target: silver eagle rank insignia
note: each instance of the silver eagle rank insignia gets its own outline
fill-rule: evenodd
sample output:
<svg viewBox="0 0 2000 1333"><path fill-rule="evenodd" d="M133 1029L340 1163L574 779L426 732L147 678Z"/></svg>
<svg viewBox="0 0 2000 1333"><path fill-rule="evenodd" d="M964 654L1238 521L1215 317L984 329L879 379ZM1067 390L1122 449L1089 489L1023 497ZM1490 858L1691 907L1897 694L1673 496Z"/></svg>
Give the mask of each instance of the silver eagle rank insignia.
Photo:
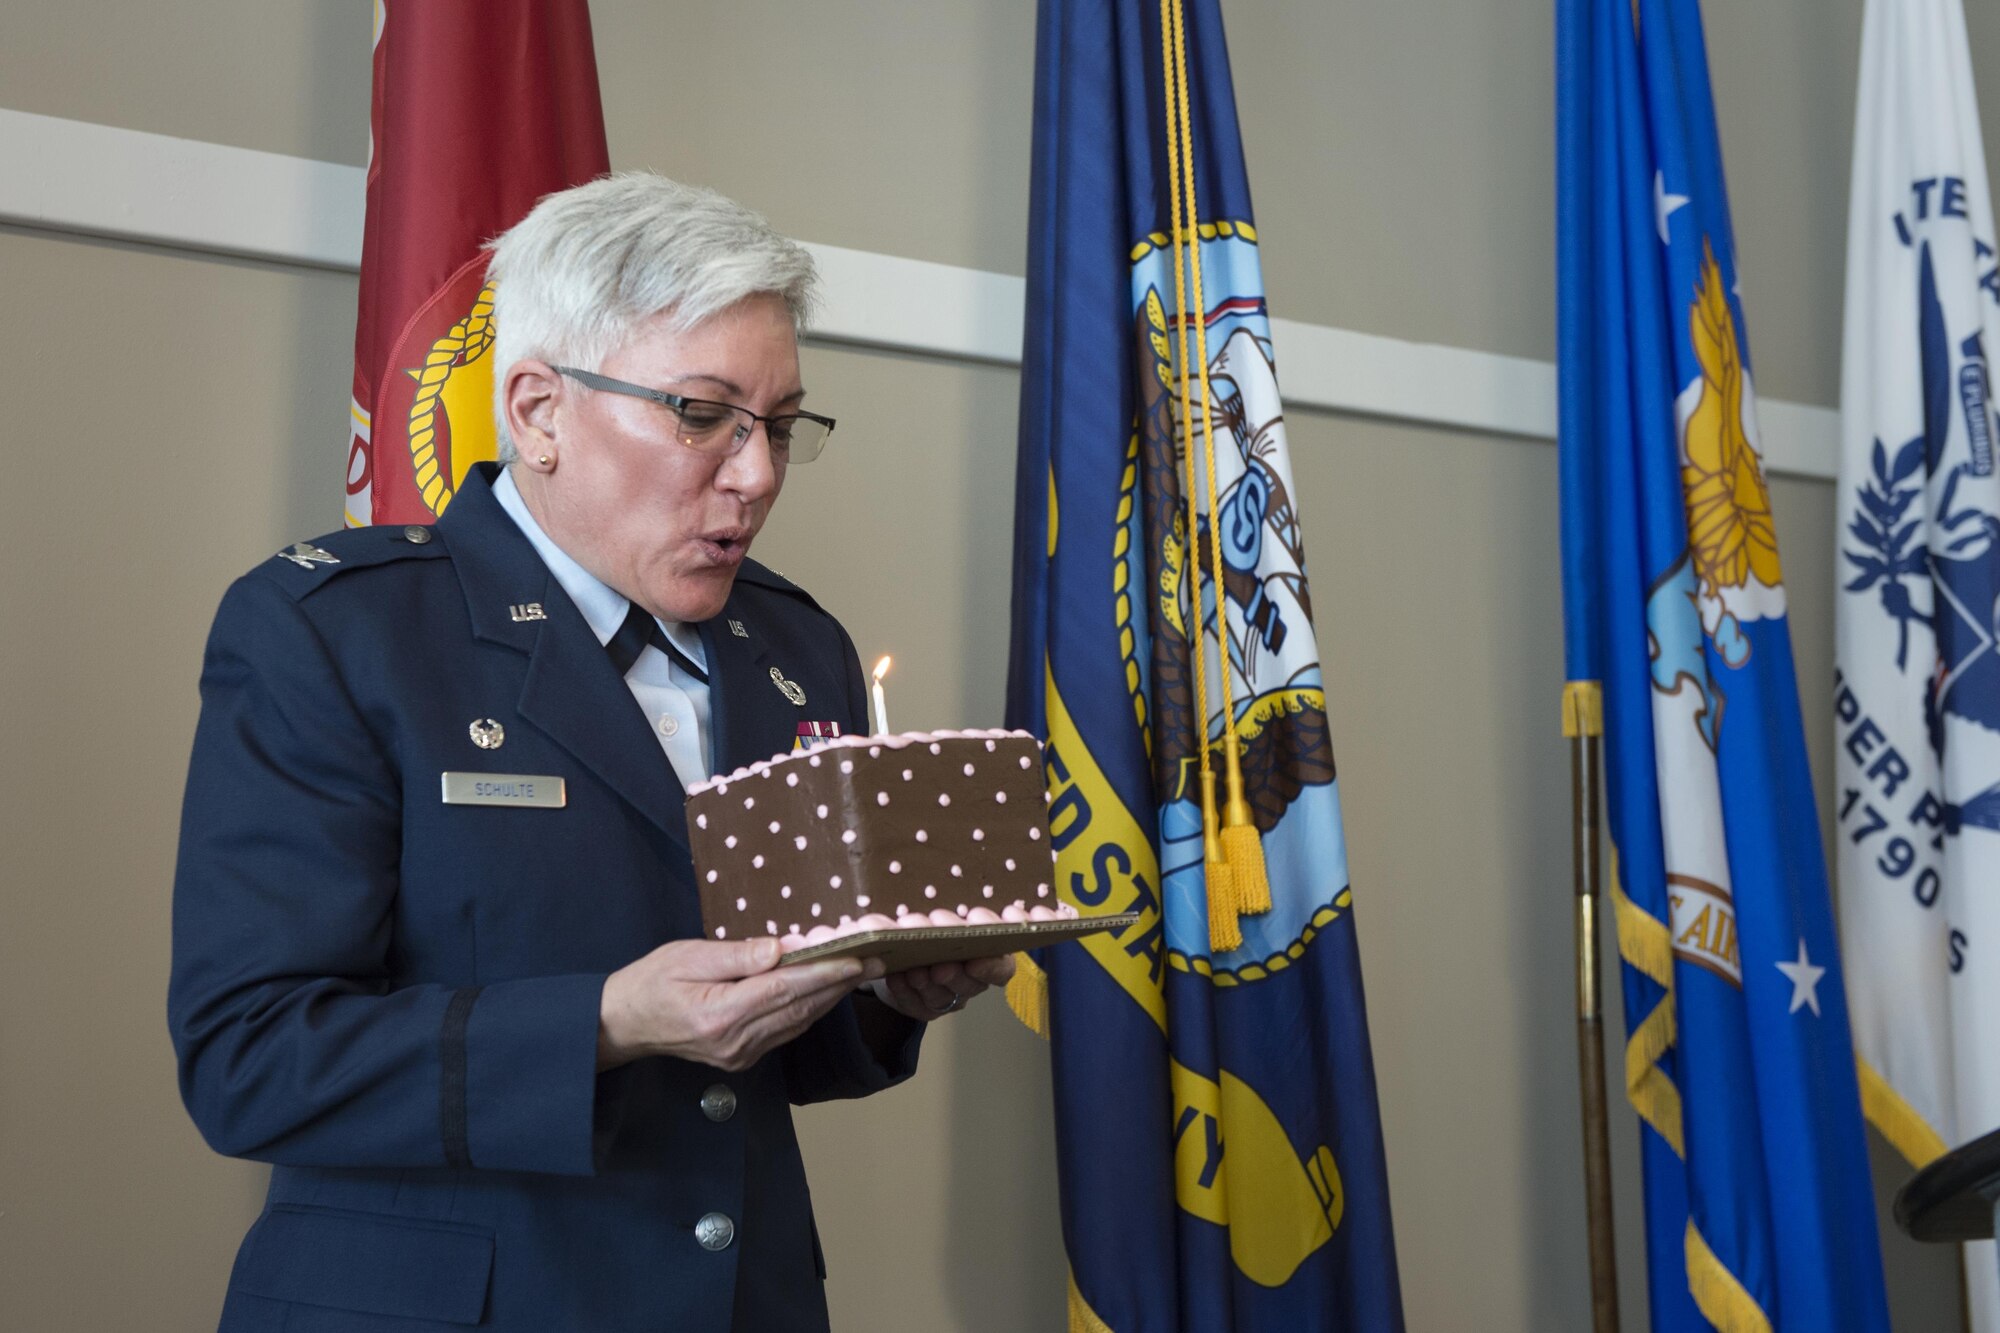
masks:
<svg viewBox="0 0 2000 1333"><path fill-rule="evenodd" d="M302 568L310 570L321 564L329 565L341 563L339 558L322 548L307 542L296 542L288 549L279 552L277 557L289 561Z"/></svg>

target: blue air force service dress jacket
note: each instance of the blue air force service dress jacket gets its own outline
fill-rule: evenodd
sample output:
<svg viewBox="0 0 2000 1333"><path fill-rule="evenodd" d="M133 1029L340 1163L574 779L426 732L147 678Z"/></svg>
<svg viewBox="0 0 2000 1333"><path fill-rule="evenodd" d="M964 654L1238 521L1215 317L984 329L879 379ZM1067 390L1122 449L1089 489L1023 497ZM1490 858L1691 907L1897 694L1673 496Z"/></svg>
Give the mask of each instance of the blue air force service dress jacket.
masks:
<svg viewBox="0 0 2000 1333"><path fill-rule="evenodd" d="M208 644L177 868L169 1016L186 1106L218 1152L273 1163L267 1206L242 1244L226 1297L222 1329L407 1333L474 1326L505 1331L825 1329L824 1267L789 1106L872 1093L913 1073L921 1029L915 1024L886 1064L862 1038L854 999L740 1075L666 1057L595 1071L600 995L607 974L667 941L701 933L680 785L633 698L585 621L492 494L493 468L481 465L436 527L335 532L264 563L228 590ZM801 720L865 726L863 675L844 629L784 578L746 562L722 614L700 628L708 660L717 772L792 748ZM443 774L511 775L561 788L561 805L446 803Z"/></svg>

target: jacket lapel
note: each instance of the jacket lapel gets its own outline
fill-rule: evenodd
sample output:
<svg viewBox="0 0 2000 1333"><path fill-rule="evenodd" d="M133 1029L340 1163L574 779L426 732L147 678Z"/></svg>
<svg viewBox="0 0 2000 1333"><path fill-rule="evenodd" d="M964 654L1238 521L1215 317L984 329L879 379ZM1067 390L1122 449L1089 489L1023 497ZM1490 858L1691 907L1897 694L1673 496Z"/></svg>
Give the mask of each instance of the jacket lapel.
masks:
<svg viewBox="0 0 2000 1333"><path fill-rule="evenodd" d="M765 641L737 605L734 594L722 614L697 626L709 662L710 718L714 731L714 771L719 775L791 750L797 735L797 717L805 714L785 701L771 675L771 663ZM746 626L744 635L737 635L729 626L732 619Z"/></svg>
<svg viewBox="0 0 2000 1333"><path fill-rule="evenodd" d="M630 692L581 614L490 491L495 465L481 463L469 475L437 527L449 545L465 594L475 637L514 648L529 656L518 707L520 715L555 741L685 849L688 844L684 813L685 793ZM517 621L515 608L538 605L540 617Z"/></svg>

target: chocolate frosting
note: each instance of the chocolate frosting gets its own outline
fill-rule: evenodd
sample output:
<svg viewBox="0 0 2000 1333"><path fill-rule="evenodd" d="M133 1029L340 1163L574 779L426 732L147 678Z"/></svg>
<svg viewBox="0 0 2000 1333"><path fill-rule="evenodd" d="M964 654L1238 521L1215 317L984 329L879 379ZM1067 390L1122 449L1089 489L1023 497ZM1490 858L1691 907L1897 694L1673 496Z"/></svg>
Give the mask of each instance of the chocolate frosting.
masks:
<svg viewBox="0 0 2000 1333"><path fill-rule="evenodd" d="M1026 732L981 731L842 738L828 745L768 760L693 788L686 807L705 932L711 939L806 933L816 926L838 926L872 913L890 917L945 908L963 915L972 908L1056 907L1039 741Z"/></svg>

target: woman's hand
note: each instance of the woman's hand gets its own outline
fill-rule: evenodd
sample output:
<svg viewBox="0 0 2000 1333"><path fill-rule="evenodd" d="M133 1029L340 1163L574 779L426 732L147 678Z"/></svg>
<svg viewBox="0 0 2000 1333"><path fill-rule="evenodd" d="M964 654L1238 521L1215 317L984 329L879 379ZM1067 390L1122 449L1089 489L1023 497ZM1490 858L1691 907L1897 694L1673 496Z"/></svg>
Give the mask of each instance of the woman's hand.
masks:
<svg viewBox="0 0 2000 1333"><path fill-rule="evenodd" d="M1004 986L1015 973L1015 960L1012 954L961 962L944 962L889 975L870 988L881 1002L909 1018L928 1022L956 1011L972 998L993 986Z"/></svg>
<svg viewBox="0 0 2000 1333"><path fill-rule="evenodd" d="M884 974L878 960L836 959L778 968L779 942L769 938L739 942L684 940L669 942L609 976L601 1000L598 1067L605 1070L645 1056L671 1055L730 1071L747 1069L768 1052L800 1035L856 988Z"/></svg>

